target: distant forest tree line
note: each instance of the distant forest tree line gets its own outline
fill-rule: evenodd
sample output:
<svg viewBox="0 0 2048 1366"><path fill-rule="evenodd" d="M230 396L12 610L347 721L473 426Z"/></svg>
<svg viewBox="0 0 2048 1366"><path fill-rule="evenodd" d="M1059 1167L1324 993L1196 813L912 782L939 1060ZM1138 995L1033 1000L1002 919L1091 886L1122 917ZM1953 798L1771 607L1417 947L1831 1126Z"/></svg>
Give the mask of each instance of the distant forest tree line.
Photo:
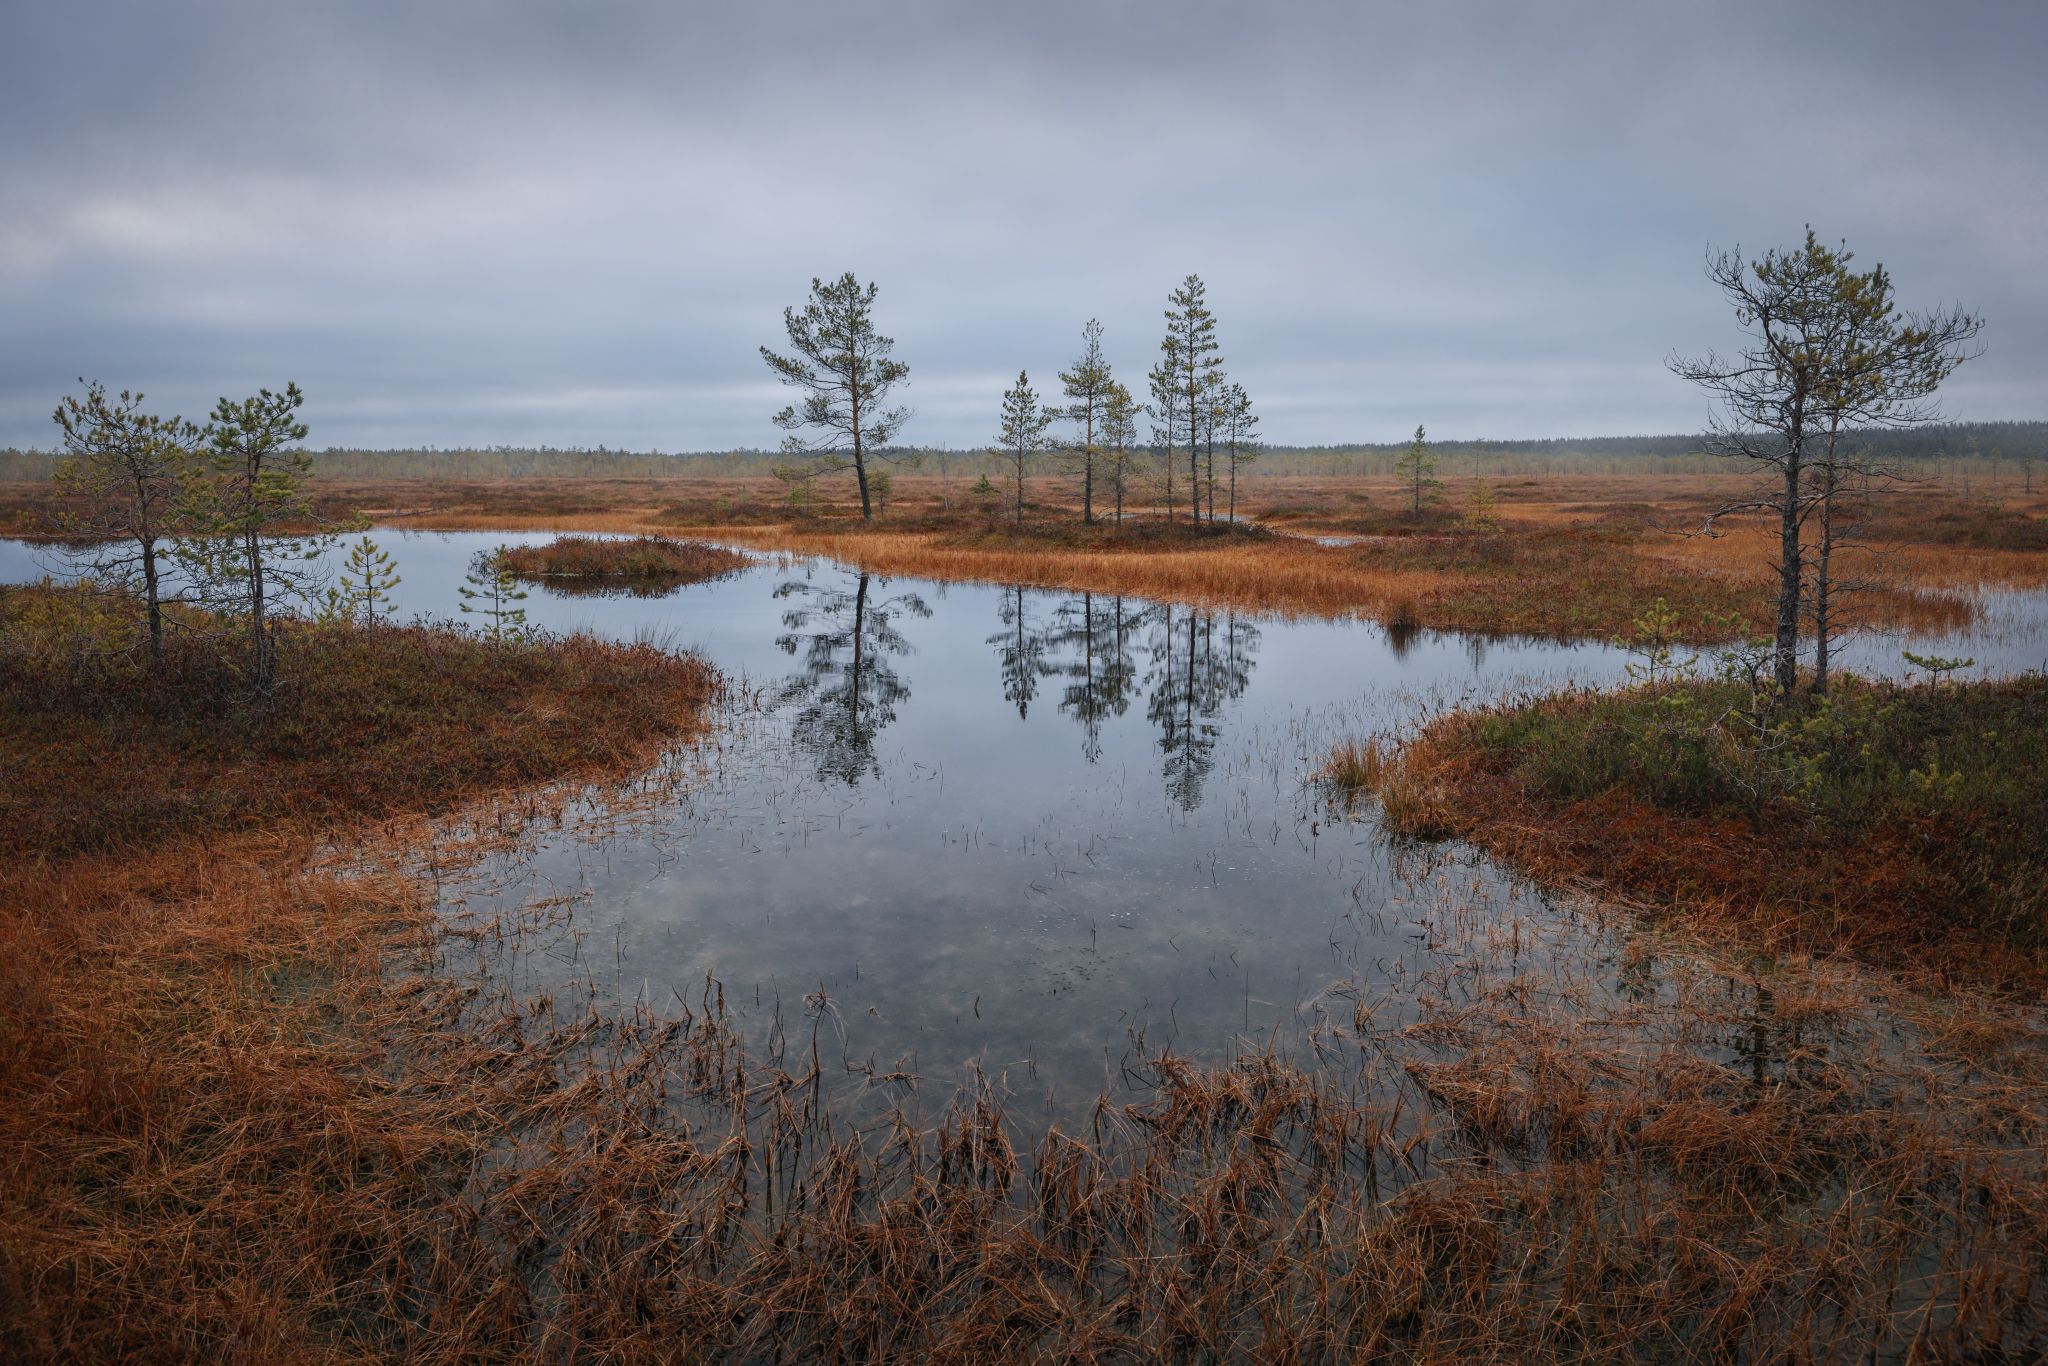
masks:
<svg viewBox="0 0 2048 1366"><path fill-rule="evenodd" d="M325 448L307 452L314 478L378 480L405 478L465 480L554 477L674 478L681 477L767 478L786 457L768 450L674 451L510 445L489 447ZM1430 438L1430 449L1444 475L1600 472L1728 472L1728 462L1709 453L1707 435L1665 435L1468 440ZM1857 433L1873 453L1937 470L2017 484L2030 472L2037 487L2048 488L2048 421L1944 422L1905 430L1877 430ZM1256 467L1243 470L1244 477L1391 474L1412 443L1407 435L1397 440L1323 445L1261 444ZM916 457L920 473L937 475L936 458L945 458L949 476L1000 475L1000 456L987 448L895 446L889 454ZM0 447L0 481L40 481L50 478L61 452ZM1164 452L1148 441L1134 448L1139 457L1156 462Z"/></svg>

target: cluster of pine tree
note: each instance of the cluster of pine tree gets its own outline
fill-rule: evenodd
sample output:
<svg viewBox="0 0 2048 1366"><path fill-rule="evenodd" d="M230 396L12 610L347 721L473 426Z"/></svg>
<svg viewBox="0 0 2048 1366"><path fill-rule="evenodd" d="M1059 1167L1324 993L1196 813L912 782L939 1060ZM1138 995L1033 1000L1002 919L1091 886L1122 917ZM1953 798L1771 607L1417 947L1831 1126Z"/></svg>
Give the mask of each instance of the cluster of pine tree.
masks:
<svg viewBox="0 0 2048 1366"><path fill-rule="evenodd" d="M1201 278L1191 274L1170 294L1159 360L1148 374L1151 402L1143 405L1114 374L1102 348L1102 324L1092 319L1083 327L1083 352L1058 376L1064 403L1044 403L1024 370L1003 397L994 449L1006 468L1011 517L1022 523L1028 477L1049 459L1061 474L1078 478L1083 521L1093 523L1100 508L1121 523L1133 498L1149 485L1170 520L1184 503L1193 522L1234 520L1238 472L1257 457L1257 418L1245 389L1227 377ZM917 459L918 452L889 444L909 414L886 400L910 369L892 356L894 340L877 332L871 315L877 288L847 273L831 283L814 277L806 306L784 310L789 355L761 348L761 355L780 381L798 391L801 399L776 413L773 420L788 433L777 473L795 492L814 477L851 470L860 487L864 516L872 517L877 463ZM1150 445L1140 445L1139 417L1150 418Z"/></svg>
<svg viewBox="0 0 2048 1366"><path fill-rule="evenodd" d="M1084 328L1082 354L1059 376L1065 405L1043 405L1024 370L1003 398L997 448L1011 477L1013 519L1022 522L1026 478L1041 457L1051 456L1062 473L1079 477L1083 521L1094 522L1098 500L1111 502L1118 523L1140 482L1149 483L1170 521L1180 505L1176 493L1177 471L1186 464L1179 488L1193 522L1218 521L1218 493L1225 490L1223 519L1233 522L1239 469L1256 460L1258 419L1245 388L1227 378L1202 280L1192 273L1170 294L1159 360L1148 373L1150 404L1140 405L1127 387L1115 378L1102 350L1100 322L1091 319ZM1150 447L1137 445L1137 421L1141 413L1150 419ZM1061 437L1049 436L1054 423L1064 420L1074 425Z"/></svg>
<svg viewBox="0 0 2048 1366"><path fill-rule="evenodd" d="M59 528L73 541L72 559L81 579L138 606L139 629L153 667L162 668L170 609L186 604L202 611L176 619L189 629L200 621L231 628L220 636L241 642L250 683L259 696L270 694L277 680L276 617L295 605L328 618L373 626L390 615L390 593L400 580L390 556L365 534L351 549L336 582L329 586L319 563L344 528L319 515L307 486L311 458L301 444L309 429L296 416L305 399L295 383L239 401L222 398L205 424L145 412L143 393L123 391L114 397L96 382L61 401L54 414L64 452L53 473L66 501Z"/></svg>

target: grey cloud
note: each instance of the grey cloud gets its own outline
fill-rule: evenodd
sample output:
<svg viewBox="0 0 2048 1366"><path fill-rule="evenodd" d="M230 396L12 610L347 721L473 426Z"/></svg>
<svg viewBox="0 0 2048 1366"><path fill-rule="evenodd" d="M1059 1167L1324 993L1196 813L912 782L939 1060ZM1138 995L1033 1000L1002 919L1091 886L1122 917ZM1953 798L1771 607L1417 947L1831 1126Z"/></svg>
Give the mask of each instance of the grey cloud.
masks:
<svg viewBox="0 0 2048 1366"><path fill-rule="evenodd" d="M1946 406L1971 418L2039 416L2048 351L2048 99L2034 69L2048 26L2039 9L2011 4L1384 5L1056 4L162 4L9 7L0 77L0 443L44 444L52 402L82 374L137 388L182 411L291 377L307 388L316 444L535 442L699 448L773 444L772 393L755 353L813 276L850 269L881 282L880 319L912 366L910 439L929 444L985 441L1001 386L1022 365L1046 385L1096 315L1127 379L1150 363L1166 291L1190 269L1209 281L1228 358L1281 440L1393 439L1423 420L1444 437L1694 429L1703 403L1659 368L1664 353L1727 343L1734 325L1698 270L1706 246L1790 242L1807 224L1890 266L1909 305L1964 300L1990 315L1989 352L1956 376Z"/></svg>

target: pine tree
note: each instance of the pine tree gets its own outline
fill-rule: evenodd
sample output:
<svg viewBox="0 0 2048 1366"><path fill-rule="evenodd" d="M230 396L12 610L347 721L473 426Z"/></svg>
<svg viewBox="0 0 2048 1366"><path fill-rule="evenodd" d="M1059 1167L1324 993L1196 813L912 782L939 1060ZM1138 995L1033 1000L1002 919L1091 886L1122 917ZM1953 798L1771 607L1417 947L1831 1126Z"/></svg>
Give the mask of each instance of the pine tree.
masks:
<svg viewBox="0 0 2048 1366"><path fill-rule="evenodd" d="M199 535L180 544L180 558L205 597L248 622L253 682L258 695L268 695L274 686L276 666L274 615L281 604L294 598L309 600L320 585L319 558L334 544L334 533L306 534L307 524L322 525L306 486L312 461L301 445L309 429L295 417L305 398L294 383L278 394L263 388L256 396L237 402L222 397L212 415L202 474L188 485L192 524Z"/></svg>
<svg viewBox="0 0 2048 1366"><path fill-rule="evenodd" d="M1775 488L1760 502L1778 522L1778 599L1773 644L1773 675L1779 696L1790 697L1798 681L1798 646L1809 560L1808 524L1818 522L1824 538L1832 536L1833 502L1846 470L1840 434L1851 425L1895 426L1927 421L1934 389L1968 356L1983 320L1959 307L1897 318L1883 268L1861 275L1849 271L1850 252L1823 245L1809 227L1800 247L1770 250L1752 262L1735 249L1710 255L1706 271L1745 328L1745 343L1734 356L1671 357L1672 371L1707 390L1721 405L1710 430L1710 451L1771 472ZM1761 506L1757 498L1746 498L1711 512L1701 530L1710 533L1721 516Z"/></svg>
<svg viewBox="0 0 2048 1366"><path fill-rule="evenodd" d="M1202 490L1200 457L1207 398L1221 381L1221 366L1215 319L1205 302L1206 288L1198 275L1191 274L1170 294L1159 374L1172 394L1169 402L1159 405L1165 426L1166 457L1170 466L1176 441L1187 451L1191 510L1195 522L1202 520Z"/></svg>
<svg viewBox="0 0 2048 1366"><path fill-rule="evenodd" d="M329 589L326 600L326 615L333 619L347 621L360 617L364 625L374 627L377 623L381 606L384 617L391 615L390 591L402 581L390 556L366 534L352 546L335 587Z"/></svg>
<svg viewBox="0 0 2048 1366"><path fill-rule="evenodd" d="M1129 488L1130 470L1136 455L1138 405L1129 390L1120 383L1112 381L1105 398L1103 424L1104 464L1115 498L1115 519L1119 526L1123 519L1125 499Z"/></svg>
<svg viewBox="0 0 2048 1366"><path fill-rule="evenodd" d="M860 284L850 271L832 283L813 278L810 298L802 312L786 307L783 322L794 356L781 356L762 346L759 352L781 382L804 392L802 404L785 407L772 420L789 434L783 445L785 453L803 458L803 464L792 468L792 476L812 477L852 469L857 476L864 520L873 519L869 469L871 460L907 458L888 452L888 443L910 416L908 408L883 406L890 391L908 376L908 366L891 358L894 340L875 331L871 313L878 286Z"/></svg>
<svg viewBox="0 0 2048 1366"><path fill-rule="evenodd" d="M1176 339L1170 331L1163 341L1161 359L1148 372L1147 377L1152 401L1145 409L1151 420L1152 443L1160 451L1161 475L1158 484L1167 522L1172 523L1174 512L1174 485L1177 437L1180 425L1181 401L1177 388L1179 347Z"/></svg>
<svg viewBox="0 0 2048 1366"><path fill-rule="evenodd" d="M492 550L478 552L472 557L465 583L457 588L462 599L460 610L464 613L477 613L485 618L484 636L495 643L510 643L525 638L528 632L525 609L516 605L527 598L528 592L520 586L503 560L508 547L501 545Z"/></svg>
<svg viewBox="0 0 2048 1366"><path fill-rule="evenodd" d="M1235 497L1239 468L1254 462L1257 457L1256 429L1260 418L1252 412L1252 402L1242 386L1232 383L1225 387L1221 404L1222 421L1227 449L1229 484L1229 520L1235 524Z"/></svg>
<svg viewBox="0 0 2048 1366"><path fill-rule="evenodd" d="M1105 418L1105 406L1114 381L1101 347L1102 326L1092 318L1084 327L1084 351L1071 368L1059 373L1065 395L1071 402L1061 415L1081 425L1077 442L1067 447L1073 463L1081 471L1084 522L1092 522L1096 472L1100 452L1097 444L1098 430Z"/></svg>
<svg viewBox="0 0 2048 1366"><path fill-rule="evenodd" d="M1025 480L1031 463L1046 446L1046 432L1054 418L1054 412L1041 406L1025 371L1020 371L1017 383L1003 395L998 448L1011 467L1013 479L1013 521L1021 526L1024 503Z"/></svg>
<svg viewBox="0 0 2048 1366"><path fill-rule="evenodd" d="M1426 502L1433 502L1440 483L1433 476L1437 463L1429 453L1424 426L1418 425L1409 449L1396 461L1396 472L1402 483L1409 487L1411 494L1411 511L1419 516Z"/></svg>
<svg viewBox="0 0 2048 1366"><path fill-rule="evenodd" d="M109 400L101 383L90 383L83 398L65 397L54 413L66 455L54 473L59 488L82 506L61 523L64 530L92 547L81 554L82 566L92 577L135 583L141 588L150 658L160 666L163 654L163 604L162 571L167 539L189 529L186 482L194 471L202 432L181 417L165 419L140 411L144 395L123 390L117 400Z"/></svg>

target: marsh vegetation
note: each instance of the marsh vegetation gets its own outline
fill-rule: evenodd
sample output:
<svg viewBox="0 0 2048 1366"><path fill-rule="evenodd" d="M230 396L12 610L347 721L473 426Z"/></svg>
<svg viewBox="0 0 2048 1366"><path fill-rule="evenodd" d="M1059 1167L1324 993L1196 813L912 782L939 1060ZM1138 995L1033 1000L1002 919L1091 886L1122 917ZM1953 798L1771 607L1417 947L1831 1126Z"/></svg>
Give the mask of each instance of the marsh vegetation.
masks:
<svg viewBox="0 0 2048 1366"><path fill-rule="evenodd" d="M698 480L602 454L467 484L404 480L362 455L317 478L291 386L184 424L93 386L59 413L71 460L58 487L0 504L52 539L0 545L0 841L11 875L0 895L0 1341L20 1356L737 1357L2022 1359L2048 1339L2042 687L2048 548L2031 476L1893 498L1927 393L1965 356L1974 318L1896 314L1886 281L1809 242L1720 274L1807 328L1798 375L1687 363L1744 410L1715 439L1773 483L1667 465L1535 467L1414 438L1366 453L1264 450L1197 276L1176 287L1141 406L1090 322L1052 400L1024 371L991 405L990 452L912 452L872 283L819 280L764 361L793 392L784 453Z"/></svg>
<svg viewBox="0 0 2048 1366"><path fill-rule="evenodd" d="M664 593L686 584L732 572L748 564L747 556L719 546L652 536L618 537L565 536L543 545L507 546L498 556L499 563L515 577L540 582L558 591L579 592L626 591L645 596Z"/></svg>

